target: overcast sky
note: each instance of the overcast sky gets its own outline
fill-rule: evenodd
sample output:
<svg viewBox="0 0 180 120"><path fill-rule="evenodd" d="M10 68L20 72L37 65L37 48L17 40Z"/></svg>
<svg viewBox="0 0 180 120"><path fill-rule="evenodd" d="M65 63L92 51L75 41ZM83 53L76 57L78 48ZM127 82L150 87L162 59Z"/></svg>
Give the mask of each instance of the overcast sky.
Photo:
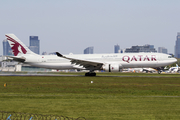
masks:
<svg viewBox="0 0 180 120"><path fill-rule="evenodd" d="M114 45L119 44L121 49L128 48L135 45L141 45L150 44L154 45L156 49L159 47L163 47L167 48L169 53L174 53L174 48L177 32L180 32L180 0L0 0L0 37L2 42L5 38L5 33L13 33L24 43L29 47L29 36L39 36L40 44L40 54L44 51L48 52L48 53L57 51L63 54L67 54L71 53L78 54L82 54L84 49L90 46L94 46L94 53L114 53ZM1 41L0 56L3 54L2 43Z"/></svg>

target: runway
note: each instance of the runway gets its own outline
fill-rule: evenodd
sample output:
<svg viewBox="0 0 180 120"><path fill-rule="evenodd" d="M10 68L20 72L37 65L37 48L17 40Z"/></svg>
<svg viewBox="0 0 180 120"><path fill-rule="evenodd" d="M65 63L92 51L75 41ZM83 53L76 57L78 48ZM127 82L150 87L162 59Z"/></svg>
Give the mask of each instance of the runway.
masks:
<svg viewBox="0 0 180 120"><path fill-rule="evenodd" d="M0 75L1 76L55 76L59 77L57 76L62 77L137 77L135 78L139 77L154 78L180 78L180 76L171 76L173 75L169 76L164 76L163 74L159 75L158 76L154 74L146 76L142 75L137 75L135 76L131 75L133 76L129 75L105 75L89 76L82 75L76 74L78 75L72 74L60 74L44 73L38 73L34 72L24 73L15 73L11 72L9 73L5 72L1 72Z"/></svg>

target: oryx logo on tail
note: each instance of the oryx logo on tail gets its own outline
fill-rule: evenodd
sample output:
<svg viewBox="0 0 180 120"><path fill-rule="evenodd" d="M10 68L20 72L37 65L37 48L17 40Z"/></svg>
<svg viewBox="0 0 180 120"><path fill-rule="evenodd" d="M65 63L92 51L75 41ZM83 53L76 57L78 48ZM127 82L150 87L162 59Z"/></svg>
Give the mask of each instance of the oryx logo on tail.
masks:
<svg viewBox="0 0 180 120"><path fill-rule="evenodd" d="M17 56L20 52L22 54L26 54L27 52L25 48L19 43L11 37L7 35L6 36L8 41L9 39L9 43L11 47L12 51L14 54L14 56Z"/></svg>

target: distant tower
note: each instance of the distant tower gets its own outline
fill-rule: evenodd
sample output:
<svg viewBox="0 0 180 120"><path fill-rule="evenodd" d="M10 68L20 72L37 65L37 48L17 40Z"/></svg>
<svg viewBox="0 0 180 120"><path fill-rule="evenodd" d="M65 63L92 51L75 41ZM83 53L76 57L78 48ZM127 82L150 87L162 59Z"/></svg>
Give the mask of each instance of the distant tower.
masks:
<svg viewBox="0 0 180 120"><path fill-rule="evenodd" d="M177 38L175 46L175 56L176 58L180 58L180 32L177 33Z"/></svg>
<svg viewBox="0 0 180 120"><path fill-rule="evenodd" d="M84 50L84 54L93 54L94 47L89 47Z"/></svg>
<svg viewBox="0 0 180 120"><path fill-rule="evenodd" d="M6 38L4 41L3 39L3 55L13 55L12 52L12 50L10 46L8 41L7 40Z"/></svg>
<svg viewBox="0 0 180 120"><path fill-rule="evenodd" d="M114 53L119 53L120 47L118 44L114 46Z"/></svg>
<svg viewBox="0 0 180 120"><path fill-rule="evenodd" d="M40 40L38 40L38 36L30 36L30 44L29 49L35 53L38 54L40 54Z"/></svg>

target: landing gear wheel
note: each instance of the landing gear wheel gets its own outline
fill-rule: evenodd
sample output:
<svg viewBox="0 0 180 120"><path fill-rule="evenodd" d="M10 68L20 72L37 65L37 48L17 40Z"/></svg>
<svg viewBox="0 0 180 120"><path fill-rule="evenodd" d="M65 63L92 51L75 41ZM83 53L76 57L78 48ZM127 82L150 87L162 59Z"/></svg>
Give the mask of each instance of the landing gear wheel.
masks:
<svg viewBox="0 0 180 120"><path fill-rule="evenodd" d="M162 71L160 70L159 69L158 74L161 74Z"/></svg>
<svg viewBox="0 0 180 120"><path fill-rule="evenodd" d="M96 76L96 73L94 72L89 72L84 74L86 75L84 76Z"/></svg>

